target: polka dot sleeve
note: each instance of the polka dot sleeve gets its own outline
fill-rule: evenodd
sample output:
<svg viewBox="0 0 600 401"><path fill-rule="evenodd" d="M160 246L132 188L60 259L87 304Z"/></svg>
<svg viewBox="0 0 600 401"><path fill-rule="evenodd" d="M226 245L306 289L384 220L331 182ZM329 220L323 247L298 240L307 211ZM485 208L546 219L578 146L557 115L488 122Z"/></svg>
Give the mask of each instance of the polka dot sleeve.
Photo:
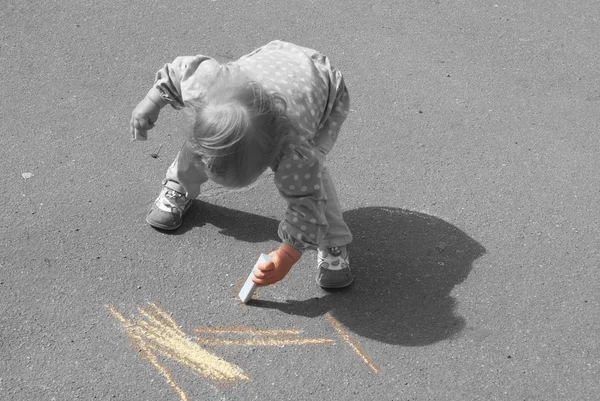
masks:
<svg viewBox="0 0 600 401"><path fill-rule="evenodd" d="M327 199L322 181L321 164L313 151L303 152L296 150L282 159L275 174L275 183L281 195L286 201L288 205L284 218L280 223L278 233L283 242L291 245L301 250L308 249L316 249L321 240L327 231L328 225L325 215L325 210Z"/></svg>
<svg viewBox="0 0 600 401"><path fill-rule="evenodd" d="M327 57L312 49L302 48L311 58L327 85L327 100L325 110L319 123L314 137L314 141L319 149L321 149L326 155L330 152L336 142L339 131L343 123L349 114L350 102L350 97L343 76L340 71L334 68Z"/></svg>
<svg viewBox="0 0 600 401"><path fill-rule="evenodd" d="M193 86L200 88L199 83L203 81L201 77L206 74L205 69L199 68L203 62L210 61L216 62L211 58L206 56L199 55L195 56L187 56L177 57L172 63L168 63L156 73L155 82L155 87L161 92L161 97L176 109L183 109L185 100L190 97L188 87ZM195 97L200 96L198 92Z"/></svg>

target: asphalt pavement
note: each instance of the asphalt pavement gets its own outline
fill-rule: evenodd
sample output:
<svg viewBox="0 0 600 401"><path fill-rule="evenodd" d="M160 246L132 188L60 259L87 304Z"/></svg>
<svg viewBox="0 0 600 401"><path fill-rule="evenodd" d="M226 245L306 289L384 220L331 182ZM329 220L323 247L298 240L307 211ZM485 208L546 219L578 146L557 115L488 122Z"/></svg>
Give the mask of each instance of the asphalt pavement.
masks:
<svg viewBox="0 0 600 401"><path fill-rule="evenodd" d="M5 1L0 16L0 132L2 201L0 225L0 400L597 400L600 393L599 205L600 3L592 0L562 1L272 1ZM186 133L184 113L166 108L147 142L131 142L128 131L129 114L151 85L156 71L179 55L206 54L226 63L276 38L322 51L344 75L351 94L351 112L328 161L354 241L349 250L357 281L348 290L324 291L314 283L316 253L308 252L283 282L261 289L247 306L235 297L259 254L278 247L277 224L285 209L268 172L249 188L233 191L209 183L192 206L181 229L169 234L150 228L143 220Z"/></svg>

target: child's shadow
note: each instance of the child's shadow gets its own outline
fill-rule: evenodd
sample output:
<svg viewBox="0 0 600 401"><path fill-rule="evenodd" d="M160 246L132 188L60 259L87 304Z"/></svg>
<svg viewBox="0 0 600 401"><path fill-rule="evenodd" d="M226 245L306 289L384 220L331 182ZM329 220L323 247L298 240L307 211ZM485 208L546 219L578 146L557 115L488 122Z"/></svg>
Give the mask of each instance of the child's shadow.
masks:
<svg viewBox="0 0 600 401"><path fill-rule="evenodd" d="M185 216L183 224L178 230L166 232L173 235L182 235L189 231L195 227L200 227L209 224L219 228L219 233L236 239L242 241L252 243L257 243L269 241L281 241L277 234L279 221L274 219L229 208L213 204L196 199Z"/></svg>
<svg viewBox="0 0 600 401"><path fill-rule="evenodd" d="M387 343L414 346L426 345L449 338L458 333L465 327L465 320L455 313L455 301L451 294L454 287L466 280L474 261L485 253L485 249L461 230L437 217L396 208L380 207L366 207L344 212L344 218L354 234L354 241L349 248L351 264L356 274L356 283L347 289L327 292L323 297L300 301L279 302L255 300L248 303L257 307L274 308L286 313L307 316L318 316L329 312L345 326L358 335ZM222 228L222 233L244 241L255 242L278 239L276 235L278 222L273 219L202 203L202 220Z"/></svg>

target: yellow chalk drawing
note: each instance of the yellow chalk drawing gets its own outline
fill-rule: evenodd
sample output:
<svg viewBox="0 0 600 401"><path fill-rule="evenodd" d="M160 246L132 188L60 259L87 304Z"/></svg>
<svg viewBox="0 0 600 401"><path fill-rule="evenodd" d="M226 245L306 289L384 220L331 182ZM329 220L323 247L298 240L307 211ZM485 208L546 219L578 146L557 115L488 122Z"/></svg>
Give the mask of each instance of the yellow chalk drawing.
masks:
<svg viewBox="0 0 600 401"><path fill-rule="evenodd" d="M279 339L275 338L271 339L253 339L237 340L215 339L199 338L195 341L203 345L214 346L243 346L248 347L271 346L302 345L333 345L333 341L329 339L312 338L296 339Z"/></svg>
<svg viewBox="0 0 600 401"><path fill-rule="evenodd" d="M297 335L301 333L301 329L293 329L271 330L256 329L256 328L244 326L221 326L219 327L212 327L196 328L195 332L199 334L209 333L212 334L230 334L234 333L241 334L246 334L258 336L274 336Z"/></svg>
<svg viewBox="0 0 600 401"><path fill-rule="evenodd" d="M337 319L336 319L329 313L327 313L326 316L330 323L344 341L346 341L355 352L365 363L374 373L379 373L381 370L379 366L375 364L372 360L358 344L350 335Z"/></svg>
<svg viewBox="0 0 600 401"><path fill-rule="evenodd" d="M219 335L227 334L240 335L248 335L260 338L240 339L232 339L197 337L196 341L202 345L217 346L243 346L247 347L272 346L276 346L280 347L288 345L334 345L333 340L322 338L299 338L298 336L302 331L298 329L276 330L263 330L250 327L236 327L222 326L224 327L204 328L197 328L195 333L204 335L208 334Z"/></svg>
<svg viewBox="0 0 600 401"><path fill-rule="evenodd" d="M154 302L145 307L138 309L142 317L135 320L129 319L111 305L107 306L111 313L124 327L134 349L138 350L142 357L162 374L171 388L178 394L182 401L189 401L188 396L176 382L171 372L159 361L159 356L180 363L202 376L218 382L230 382L247 381L251 379L238 366L224 360L202 348L201 346L228 346L255 347L313 345L335 345L332 339L322 338L300 337L302 331L298 329L266 330L243 326L197 327L194 332L200 337L189 338L171 316ZM350 335L337 319L327 312L326 318L334 329L373 372L377 373L381 370Z"/></svg>
<svg viewBox="0 0 600 401"><path fill-rule="evenodd" d="M173 360L189 368L200 375L219 382L233 382L251 380L239 367L220 358L204 349L197 343L188 338L178 324L161 308L156 304L152 303L148 307L138 309L144 318L133 321L127 318L110 304L109 309L113 316L122 323L134 348L139 351L143 358L163 374L171 388L178 394L183 401L189 400L186 394L175 381L171 372L159 362L159 355Z"/></svg>

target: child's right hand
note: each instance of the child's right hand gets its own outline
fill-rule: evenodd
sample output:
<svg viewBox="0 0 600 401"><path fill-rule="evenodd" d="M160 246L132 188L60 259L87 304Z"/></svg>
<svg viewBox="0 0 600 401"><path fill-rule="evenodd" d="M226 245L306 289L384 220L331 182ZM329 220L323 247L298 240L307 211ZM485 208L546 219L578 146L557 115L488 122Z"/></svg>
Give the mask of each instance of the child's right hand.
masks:
<svg viewBox="0 0 600 401"><path fill-rule="evenodd" d="M157 120L161 109L152 100L147 97L145 97L136 107L132 113L132 116L130 122L130 133L133 139L142 140L147 140L147 131L153 128L154 124Z"/></svg>
<svg viewBox="0 0 600 401"><path fill-rule="evenodd" d="M291 269L300 258L302 254L298 249L286 244L282 244L278 249L270 253L271 260L262 264L258 264L252 281L260 286L271 285L283 279L288 274Z"/></svg>

